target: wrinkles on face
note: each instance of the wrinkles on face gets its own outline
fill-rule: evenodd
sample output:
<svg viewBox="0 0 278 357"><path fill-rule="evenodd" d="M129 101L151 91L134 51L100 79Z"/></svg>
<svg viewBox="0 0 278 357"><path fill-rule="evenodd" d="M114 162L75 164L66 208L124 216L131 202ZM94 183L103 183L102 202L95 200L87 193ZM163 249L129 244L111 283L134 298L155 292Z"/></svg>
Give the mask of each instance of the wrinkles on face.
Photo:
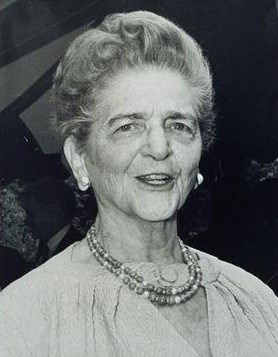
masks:
<svg viewBox="0 0 278 357"><path fill-rule="evenodd" d="M102 93L101 98L99 119L93 123L89 140L86 151L86 166L99 204L116 207L127 214L143 219L156 220L167 219L174 215L184 202L195 183L201 152L201 137L197 121L194 122L194 111L190 88L181 76L169 70L149 69L138 71L124 72L117 76ZM157 175L158 179L138 180L138 176L151 175ZM162 173L166 177L164 181Z"/></svg>

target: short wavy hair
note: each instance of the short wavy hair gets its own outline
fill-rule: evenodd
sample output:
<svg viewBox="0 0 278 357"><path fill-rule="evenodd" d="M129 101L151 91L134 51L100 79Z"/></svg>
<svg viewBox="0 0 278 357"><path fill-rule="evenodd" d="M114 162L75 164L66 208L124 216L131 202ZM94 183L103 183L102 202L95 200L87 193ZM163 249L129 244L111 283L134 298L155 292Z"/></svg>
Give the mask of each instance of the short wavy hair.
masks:
<svg viewBox="0 0 278 357"><path fill-rule="evenodd" d="M108 84L110 79L122 70L140 68L150 65L170 69L179 73L186 80L194 94L195 102L195 109L197 113L202 137L203 150L208 150L214 138L214 123L212 79L208 63L196 41L183 30L172 22L151 12L141 11L114 14L107 16L99 26L85 31L72 42L61 60L54 77L53 92L53 97L55 105L54 126L59 136L61 147L68 136L73 135L81 152L86 147L90 126L92 122L98 101L98 96L102 89Z"/></svg>

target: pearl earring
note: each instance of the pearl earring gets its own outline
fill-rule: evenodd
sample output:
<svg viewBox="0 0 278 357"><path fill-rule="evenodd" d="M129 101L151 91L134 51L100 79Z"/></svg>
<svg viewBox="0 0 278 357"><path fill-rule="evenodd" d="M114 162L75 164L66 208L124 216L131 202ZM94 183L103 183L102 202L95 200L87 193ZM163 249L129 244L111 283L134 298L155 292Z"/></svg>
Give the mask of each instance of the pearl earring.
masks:
<svg viewBox="0 0 278 357"><path fill-rule="evenodd" d="M198 173L196 178L196 182L194 186L194 189L197 189L199 185L201 185L203 183L204 179L203 175L200 173Z"/></svg>
<svg viewBox="0 0 278 357"><path fill-rule="evenodd" d="M79 189L83 191L87 190L89 186L89 178L87 176L83 176L80 178L80 182L78 182Z"/></svg>
<svg viewBox="0 0 278 357"><path fill-rule="evenodd" d="M201 185L203 183L204 179L203 175L200 173L197 174L197 179L198 185Z"/></svg>

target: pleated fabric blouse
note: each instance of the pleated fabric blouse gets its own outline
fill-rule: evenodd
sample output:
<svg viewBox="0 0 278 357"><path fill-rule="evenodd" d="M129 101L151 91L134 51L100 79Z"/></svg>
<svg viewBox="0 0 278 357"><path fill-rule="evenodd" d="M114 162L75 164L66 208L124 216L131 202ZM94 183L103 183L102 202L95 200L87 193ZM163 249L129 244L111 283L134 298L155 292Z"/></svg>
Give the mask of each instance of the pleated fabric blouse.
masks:
<svg viewBox="0 0 278 357"><path fill-rule="evenodd" d="M90 357L115 356L202 357L165 317L157 307L148 300L128 289L120 280L96 262L88 263L79 263L72 260L73 245L46 263L10 285L0 293L0 357L7 357ZM237 267L221 261L214 257L195 250L200 258L199 262L203 273L202 285L205 290L207 302L209 336L210 346L213 357L278 357L278 299L268 287L252 275ZM156 272L157 267L154 263L132 263L131 266L150 280ZM182 264L172 264L177 271L187 273L187 267Z"/></svg>

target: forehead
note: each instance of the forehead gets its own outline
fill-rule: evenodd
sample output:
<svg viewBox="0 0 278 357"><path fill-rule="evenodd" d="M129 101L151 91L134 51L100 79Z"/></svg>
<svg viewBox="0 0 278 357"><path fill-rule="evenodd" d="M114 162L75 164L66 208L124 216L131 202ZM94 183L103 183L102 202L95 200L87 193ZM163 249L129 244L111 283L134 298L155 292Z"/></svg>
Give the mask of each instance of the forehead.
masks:
<svg viewBox="0 0 278 357"><path fill-rule="evenodd" d="M130 111L147 113L150 112L162 112L171 110L176 111L186 112L194 115L193 102L194 95L193 91L182 76L178 73L168 69L162 69L154 67L145 67L141 68L123 71L117 74L107 82L106 87L100 92L99 103L103 114L107 117L116 115L120 113L123 114Z"/></svg>

